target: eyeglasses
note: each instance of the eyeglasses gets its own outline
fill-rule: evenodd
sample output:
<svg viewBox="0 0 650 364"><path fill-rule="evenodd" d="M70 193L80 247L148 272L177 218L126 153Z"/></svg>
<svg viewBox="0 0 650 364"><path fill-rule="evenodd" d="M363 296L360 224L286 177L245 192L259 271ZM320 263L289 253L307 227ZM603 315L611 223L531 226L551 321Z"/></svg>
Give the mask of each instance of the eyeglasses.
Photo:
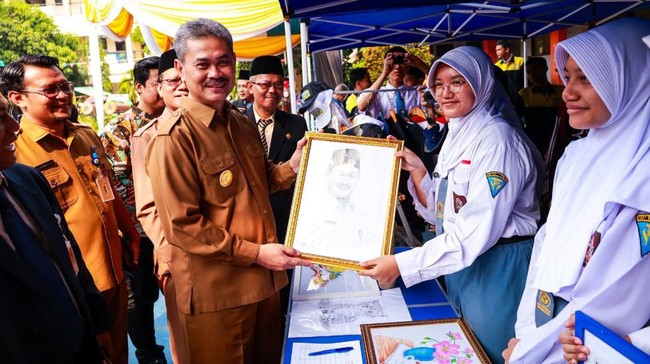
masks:
<svg viewBox="0 0 650 364"><path fill-rule="evenodd" d="M176 87L182 83L182 79L180 78L175 78L171 79L162 79L161 82L164 83L165 83L171 87Z"/></svg>
<svg viewBox="0 0 650 364"><path fill-rule="evenodd" d="M74 82L64 82L59 85L51 86L38 90L20 90L20 92L31 93L37 93L49 98L53 98L57 96L61 91L65 94L72 94L74 89Z"/></svg>
<svg viewBox="0 0 650 364"><path fill-rule="evenodd" d="M266 91L271 88L272 85L275 88L280 90L284 88L284 83L281 81L273 83L269 82L257 82L249 81L252 83L259 86L262 90Z"/></svg>
<svg viewBox="0 0 650 364"><path fill-rule="evenodd" d="M467 83L467 82L463 80L457 79L458 80L453 80L445 84L445 83L438 82L434 83L434 92L436 96L440 96L444 93L445 87L452 93L456 94L461 91L463 85Z"/></svg>

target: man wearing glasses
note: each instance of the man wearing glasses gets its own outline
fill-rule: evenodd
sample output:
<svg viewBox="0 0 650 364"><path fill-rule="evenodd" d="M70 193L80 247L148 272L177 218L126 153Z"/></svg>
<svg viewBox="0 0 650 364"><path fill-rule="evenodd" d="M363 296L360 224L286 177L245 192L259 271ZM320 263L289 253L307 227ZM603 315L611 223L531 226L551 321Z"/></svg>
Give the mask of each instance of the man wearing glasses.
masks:
<svg viewBox="0 0 650 364"><path fill-rule="evenodd" d="M132 137L139 128L149 123L161 114L165 105L157 90L159 57L155 56L142 59L135 63L133 71L135 89L139 97L138 103L109 122L99 135L114 173L114 184L119 195L129 211L141 238L140 243L141 262L138 267L130 267L126 270L128 299L127 311L128 315L128 333L136 349L136 356L140 364L165 364L164 347L156 344L153 313L153 307L158 297L158 285L154 270L153 246L136 217L133 172L131 160L131 147Z"/></svg>
<svg viewBox="0 0 650 364"><path fill-rule="evenodd" d="M279 109L278 106L283 96L284 71L280 59L275 56L261 56L254 59L251 65L248 87L249 92L254 98L252 107L248 108L245 114L257 127L268 159L272 160L276 164L288 161L296 149L298 141L302 139L307 129L307 124L303 117L285 112ZM286 235L294 189L292 188L270 194L270 198L279 242L283 243ZM281 290L282 309L286 314L291 283ZM293 276L289 270L289 280Z"/></svg>
<svg viewBox="0 0 650 364"><path fill-rule="evenodd" d="M177 58L175 50L171 49L161 54L158 69L158 91L165 104L165 108L160 117L139 128L134 135L132 141L132 154L133 176L136 204L136 213L142 227L153 243L155 268L150 270L156 274L165 300L171 352L173 363L178 364L187 363L186 345L179 319L176 301L175 284L169 266L171 259L171 246L164 236L163 229L154 202L150 178L146 173L145 158L149 143L154 136L160 124L165 122L180 106L182 97L188 96L188 91L185 83L180 74L174 67L174 62Z"/></svg>
<svg viewBox="0 0 650 364"><path fill-rule="evenodd" d="M40 55L27 55L9 64L2 71L2 85L11 102L22 109L21 128L15 141L17 161L34 167L43 173L58 200L70 228L81 249L82 255L97 287L109 305L111 321L106 335L100 337L100 345L107 350L112 363L127 363L128 356L126 332L126 291L122 261L121 231L128 244L132 259L129 263L136 266L139 253L139 235L123 203L112 184L112 172L105 152L98 137L88 125L71 123L68 119L71 113L73 86L60 71L57 58Z"/></svg>

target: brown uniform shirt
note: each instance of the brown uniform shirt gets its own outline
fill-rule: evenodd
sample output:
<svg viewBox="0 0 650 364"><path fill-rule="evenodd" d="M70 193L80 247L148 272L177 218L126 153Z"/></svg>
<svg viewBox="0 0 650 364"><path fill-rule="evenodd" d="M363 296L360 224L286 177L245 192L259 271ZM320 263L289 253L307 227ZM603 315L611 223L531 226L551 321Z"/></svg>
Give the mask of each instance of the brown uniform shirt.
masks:
<svg viewBox="0 0 650 364"><path fill-rule="evenodd" d="M49 133L23 116L20 124L21 128L16 143L16 153L18 162L35 167L41 171L48 181L64 213L69 226L81 249L82 255L98 289L105 291L118 285L123 279L122 254L117 222L112 202L103 202L100 197L96 179L101 173L111 178L110 166L98 137L89 126L64 122L67 137L65 141ZM100 166L96 167L91 161L91 146L96 146L100 157Z"/></svg>
<svg viewBox="0 0 650 364"><path fill-rule="evenodd" d="M152 242L154 247L155 265L155 273L159 276L169 273L168 263L171 259L171 247L165 238L163 230L155 204L151 185L151 181L146 171L146 152L151 139L155 136L159 120L156 119L143 126L136 131L131 141L131 160L133 168L132 176L135 193L135 201L136 215L140 223L146 234Z"/></svg>
<svg viewBox="0 0 650 364"><path fill-rule="evenodd" d="M261 244L277 242L274 220L268 196L270 192L289 188L295 181L296 175L288 164L274 165L267 160L256 126L227 102L224 107L225 116L190 98L183 98L181 106L158 130L148 149L146 165L152 184L154 200L166 238L172 246L171 273L176 281L178 310L187 314L216 311L258 302L267 298L287 284L287 277L284 271L275 272L254 263Z"/></svg>

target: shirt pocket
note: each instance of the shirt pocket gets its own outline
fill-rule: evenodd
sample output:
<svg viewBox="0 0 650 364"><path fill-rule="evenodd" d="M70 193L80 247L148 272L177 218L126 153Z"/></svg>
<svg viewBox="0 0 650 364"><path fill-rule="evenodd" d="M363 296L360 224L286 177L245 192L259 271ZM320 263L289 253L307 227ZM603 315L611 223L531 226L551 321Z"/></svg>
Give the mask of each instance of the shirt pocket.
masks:
<svg viewBox="0 0 650 364"><path fill-rule="evenodd" d="M470 167L461 164L453 170L453 174L451 180L451 184L453 203L453 208L456 213L467 203L467 196L469 191L470 173L471 172Z"/></svg>
<svg viewBox="0 0 650 364"><path fill-rule="evenodd" d="M51 168L41 171L47 180L59 203L61 208L64 212L79 199L74 187L72 179L68 173L60 166L56 166Z"/></svg>
<svg viewBox="0 0 650 364"><path fill-rule="evenodd" d="M227 201L243 189L242 173L236 164L233 156L230 151L225 151L213 156L206 156L199 161L203 173L202 180L206 193L212 200L218 203L223 203Z"/></svg>

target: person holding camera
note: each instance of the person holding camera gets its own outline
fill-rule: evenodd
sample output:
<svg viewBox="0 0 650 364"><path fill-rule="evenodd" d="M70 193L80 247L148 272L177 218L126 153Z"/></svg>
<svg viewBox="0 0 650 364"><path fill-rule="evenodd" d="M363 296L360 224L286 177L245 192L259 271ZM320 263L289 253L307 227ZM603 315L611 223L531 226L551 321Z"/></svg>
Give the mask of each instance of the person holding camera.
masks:
<svg viewBox="0 0 650 364"><path fill-rule="evenodd" d="M407 88L404 82L408 67L415 67L421 70L426 74L429 70L429 66L419 58L409 53L402 47L396 46L390 48L386 53L383 62L384 64L382 72L377 79L366 91L388 90L394 90L394 92L370 92L362 93L358 98L357 103L359 114L369 112L372 117L384 119L389 115L390 108L396 111L404 110L409 111L412 107L420 105L420 95L416 90ZM385 86L382 86L387 79L388 81Z"/></svg>

